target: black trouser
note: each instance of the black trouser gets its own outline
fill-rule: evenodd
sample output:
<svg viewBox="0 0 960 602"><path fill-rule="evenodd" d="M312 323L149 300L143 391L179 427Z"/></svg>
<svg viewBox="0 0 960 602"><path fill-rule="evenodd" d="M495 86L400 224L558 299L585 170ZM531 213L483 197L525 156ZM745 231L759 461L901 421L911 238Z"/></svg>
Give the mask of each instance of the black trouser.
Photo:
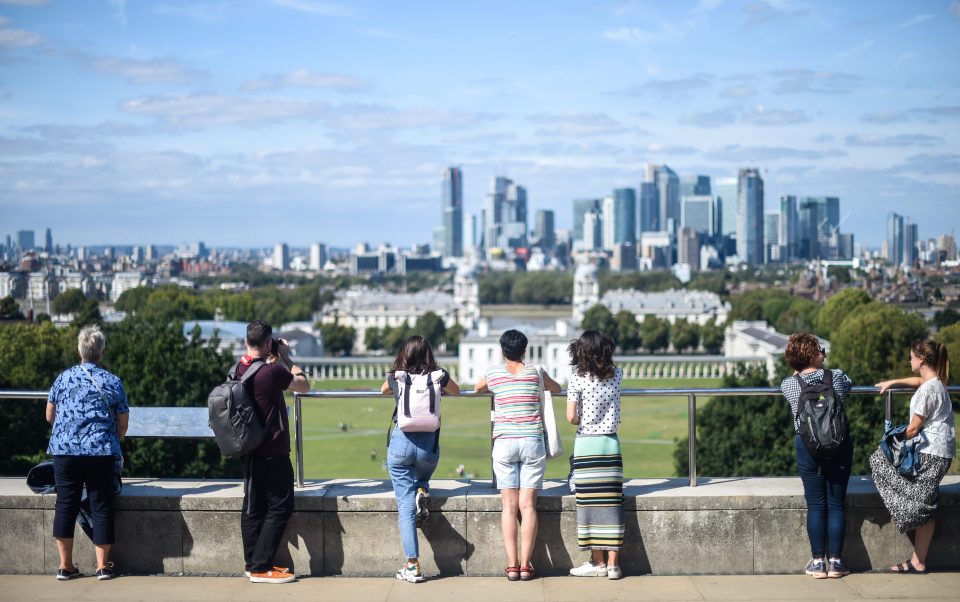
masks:
<svg viewBox="0 0 960 602"><path fill-rule="evenodd" d="M70 539L74 537L76 520L79 513L82 493L85 484L88 494L93 526L91 539L95 545L109 545L115 542L113 501L114 497L115 460L113 456L54 456L54 471L57 495L53 528L53 537Z"/></svg>
<svg viewBox="0 0 960 602"><path fill-rule="evenodd" d="M284 535L287 523L294 510L294 475L289 456L251 457L244 463L245 491L241 519L241 525L245 562L251 572L263 572L271 570L274 565L274 557Z"/></svg>

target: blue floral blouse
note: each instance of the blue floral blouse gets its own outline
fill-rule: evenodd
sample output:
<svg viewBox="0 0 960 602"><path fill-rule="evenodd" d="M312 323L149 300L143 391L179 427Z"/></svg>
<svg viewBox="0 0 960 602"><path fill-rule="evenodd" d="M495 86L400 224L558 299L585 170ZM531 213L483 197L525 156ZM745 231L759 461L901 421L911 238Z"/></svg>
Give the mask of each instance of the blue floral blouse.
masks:
<svg viewBox="0 0 960 602"><path fill-rule="evenodd" d="M120 456L121 451L115 415L129 412L128 402L121 380L116 376L91 362L69 368L59 375L50 390L48 401L56 406L55 419L47 453L51 455L98 456ZM91 375L102 391L103 397L91 380ZM91 373L89 377L83 366Z"/></svg>

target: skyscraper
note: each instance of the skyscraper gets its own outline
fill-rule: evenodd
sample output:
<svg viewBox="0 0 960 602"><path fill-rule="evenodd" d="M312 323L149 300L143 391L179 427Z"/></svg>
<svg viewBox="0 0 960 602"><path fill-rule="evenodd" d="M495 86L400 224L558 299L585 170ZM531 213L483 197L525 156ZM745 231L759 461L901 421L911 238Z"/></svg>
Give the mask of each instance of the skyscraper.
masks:
<svg viewBox="0 0 960 602"><path fill-rule="evenodd" d="M631 188L621 188L613 190L613 244L636 244L637 237L636 232L637 217L636 210L636 191Z"/></svg>
<svg viewBox="0 0 960 602"><path fill-rule="evenodd" d="M599 199L579 199L573 201L573 223L572 232L574 240L583 240L584 236L584 216L588 213L593 211L602 212L602 201Z"/></svg>
<svg viewBox="0 0 960 602"><path fill-rule="evenodd" d="M309 268L313 271L321 271L326 263L327 259L327 246L317 242L313 242L310 248Z"/></svg>
<svg viewBox="0 0 960 602"><path fill-rule="evenodd" d="M902 263L906 266L912 266L918 261L918 244L919 240L918 233L918 226L914 223L906 223L904 227L903 246L903 258Z"/></svg>
<svg viewBox="0 0 960 602"><path fill-rule="evenodd" d="M527 219L527 192L525 187L515 184L511 181L507 187L502 210L501 239L499 246L510 249L527 246L527 234L528 230Z"/></svg>
<svg viewBox="0 0 960 602"><path fill-rule="evenodd" d="M17 232L17 246L21 252L33 251L35 247L35 234L33 230L21 230Z"/></svg>
<svg viewBox="0 0 960 602"><path fill-rule="evenodd" d="M554 222L554 212L551 210L545 210L541 209L536 211L535 218L535 223L536 233L539 239L540 248L546 253L550 252L554 247L556 243L556 236Z"/></svg>
<svg viewBox="0 0 960 602"><path fill-rule="evenodd" d="M45 250L48 254L52 254L54 251L52 233L51 229L47 227L45 234Z"/></svg>
<svg viewBox="0 0 960 602"><path fill-rule="evenodd" d="M798 211L797 256L804 259L816 259L821 258L819 239L820 207L814 199L805 198L799 201Z"/></svg>
<svg viewBox="0 0 960 602"><path fill-rule="evenodd" d="M738 183L738 179L733 177L715 178L713 185L713 192L717 199L720 211L720 233L725 236L731 237L735 237L737 232Z"/></svg>
<svg viewBox="0 0 960 602"><path fill-rule="evenodd" d="M645 182L655 184L657 199L656 220L653 230L666 231L675 234L680 221L680 185L678 175L665 165L645 164Z"/></svg>
<svg viewBox="0 0 960 602"><path fill-rule="evenodd" d="M887 261L893 265L898 266L902 264L904 259L904 218L896 213L890 213L888 217L887 228Z"/></svg>
<svg viewBox="0 0 960 602"><path fill-rule="evenodd" d="M738 182L737 239L737 253L741 260L750 265L762 264L764 257L763 232L764 186L758 168L746 168L739 171Z"/></svg>
<svg viewBox="0 0 960 602"><path fill-rule="evenodd" d="M658 203L657 189L655 183L643 181L640 185L639 192L640 190L639 229L642 232L655 231L657 227Z"/></svg>
<svg viewBox="0 0 960 602"><path fill-rule="evenodd" d="M765 263L772 263L782 261L784 253L782 241L780 238L780 212L769 212L764 214L764 241Z"/></svg>
<svg viewBox="0 0 960 602"><path fill-rule="evenodd" d="M687 227L681 228L677 237L678 255L677 259L678 263L689 265L692 271L700 271L700 253L699 236L697 232L691 228Z"/></svg>
<svg viewBox="0 0 960 602"><path fill-rule="evenodd" d="M443 239L443 255L457 257L463 256L463 225L462 202L462 173L459 167L449 167L444 170L442 186L442 205L444 234Z"/></svg>
<svg viewBox="0 0 960 602"><path fill-rule="evenodd" d="M784 256L782 260L790 260L798 257L798 221L799 217L796 196L792 195L781 195L780 199L779 216L779 242L783 247Z"/></svg>
<svg viewBox="0 0 960 602"><path fill-rule="evenodd" d="M287 244L282 242L276 244L274 249L272 265L273 265L274 269L284 271L288 269L290 260L289 253L289 248Z"/></svg>
<svg viewBox="0 0 960 602"><path fill-rule="evenodd" d="M486 195L484 204L483 217L482 247L487 251L498 246L501 232L502 214L508 186L513 183L507 177L497 176L491 182L491 189Z"/></svg>
<svg viewBox="0 0 960 602"><path fill-rule="evenodd" d="M696 232L711 238L716 234L716 217L715 198L711 195L687 195L681 197L681 217L680 222L681 228L688 228Z"/></svg>
<svg viewBox="0 0 960 602"><path fill-rule="evenodd" d="M711 194L711 184L710 177L705 175L697 175L693 176L685 176L680 178L680 197L697 195L699 196Z"/></svg>
<svg viewBox="0 0 960 602"><path fill-rule="evenodd" d="M598 210L593 210L586 213L583 217L582 236L583 248L587 250L598 250L602 248L603 241L602 230L602 213Z"/></svg>

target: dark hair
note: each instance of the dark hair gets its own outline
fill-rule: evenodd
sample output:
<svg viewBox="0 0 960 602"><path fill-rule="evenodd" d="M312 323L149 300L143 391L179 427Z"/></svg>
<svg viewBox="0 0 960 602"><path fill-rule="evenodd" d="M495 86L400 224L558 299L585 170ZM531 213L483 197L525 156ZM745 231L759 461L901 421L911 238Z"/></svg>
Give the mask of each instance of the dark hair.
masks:
<svg viewBox="0 0 960 602"><path fill-rule="evenodd" d="M615 347L614 341L607 335L594 330L588 330L583 333L580 338L572 341L568 347L571 362L570 366L574 366L578 376L592 375L599 380L605 380L614 376L615 372L612 358Z"/></svg>
<svg viewBox="0 0 960 602"><path fill-rule="evenodd" d="M419 335L412 335L400 347L390 372L395 372L399 370L414 374L424 374L439 369L434 357L430 343L423 337Z"/></svg>
<svg viewBox="0 0 960 602"><path fill-rule="evenodd" d="M521 361L526 350L528 341L525 335L521 332L515 329L511 329L504 332L501 336L499 340L502 352L505 358L512 361Z"/></svg>
<svg viewBox="0 0 960 602"><path fill-rule="evenodd" d="M812 334L808 333L798 333L790 336L785 351L785 359L788 365L796 371L800 371L812 366L816 357L821 351L822 348L818 338Z"/></svg>
<svg viewBox="0 0 960 602"><path fill-rule="evenodd" d="M272 339L272 326L267 322L263 320L257 319L248 324L246 335L246 342L252 347L260 347Z"/></svg>
<svg viewBox="0 0 960 602"><path fill-rule="evenodd" d="M931 340L923 340L915 342L912 348L913 354L920 359L927 365L936 372L939 380L946 386L949 378L949 365L947 348L944 344Z"/></svg>

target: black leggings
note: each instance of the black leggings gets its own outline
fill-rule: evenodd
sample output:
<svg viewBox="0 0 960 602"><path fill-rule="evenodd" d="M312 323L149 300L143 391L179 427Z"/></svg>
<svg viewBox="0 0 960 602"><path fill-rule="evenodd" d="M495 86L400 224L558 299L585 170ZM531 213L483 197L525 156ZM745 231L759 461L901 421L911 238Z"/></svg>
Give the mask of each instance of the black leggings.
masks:
<svg viewBox="0 0 960 602"><path fill-rule="evenodd" d="M54 456L54 468L57 496L53 526L53 537L59 538L73 539L84 485L86 485L90 504L93 525L92 540L95 545L109 545L115 543L114 516L115 460L113 456Z"/></svg>

